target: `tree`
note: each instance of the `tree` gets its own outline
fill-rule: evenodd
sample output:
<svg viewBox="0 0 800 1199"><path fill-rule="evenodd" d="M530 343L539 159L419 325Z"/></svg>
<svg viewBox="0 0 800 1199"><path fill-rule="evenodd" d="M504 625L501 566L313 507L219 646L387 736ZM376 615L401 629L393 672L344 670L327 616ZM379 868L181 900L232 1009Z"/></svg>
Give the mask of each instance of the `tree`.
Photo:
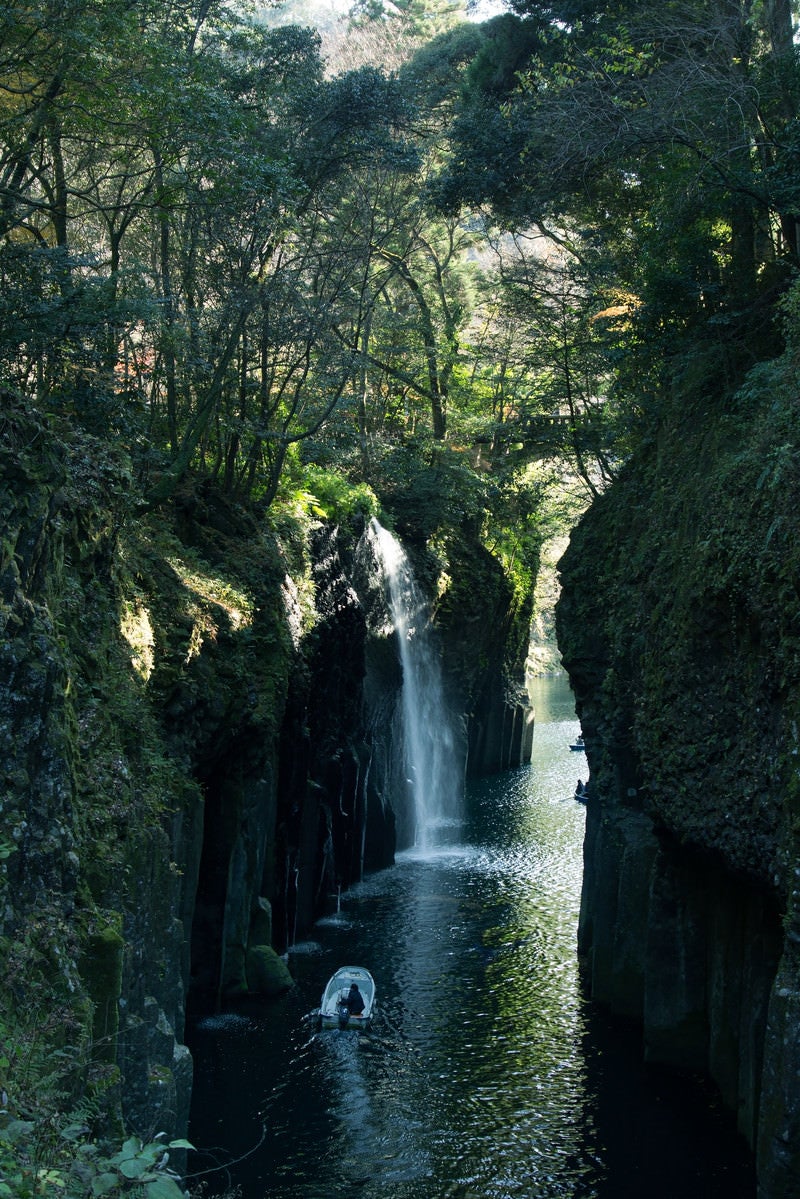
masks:
<svg viewBox="0 0 800 1199"><path fill-rule="evenodd" d="M773 352L775 343L768 315L771 291L797 260L795 172L790 167L799 77L788 4L674 2L662 4L517 4L524 21L503 17L464 75L465 85L455 107L448 151L431 194L443 209L454 212L461 203L487 204L506 227L537 230L567 252L571 270L578 266L589 308L599 312L626 304L624 336L614 336L608 350L607 394L627 394L630 411L651 409L677 355L700 354L726 367L730 387L755 358ZM505 68L515 25L528 41L528 61L512 80Z"/></svg>
<svg viewBox="0 0 800 1199"><path fill-rule="evenodd" d="M316 431L341 397L354 372L350 343L357 338L363 262L372 253L362 231L331 218L352 170L408 152L392 133L403 105L399 91L373 67L324 83L317 35L294 27L267 31L234 16L224 5L188 3L142 10L89 6L71 14L74 23L34 26L26 8L6 16L9 103L0 112L0 168L5 186L0 264L5 322L1 354L6 380L28 390L35 380L35 403L70 411L99 430L134 419L144 452L139 461L151 505L165 500L191 465L211 472L227 489L273 496L287 447ZM129 67L121 81L116 67L120 59Z"/></svg>
<svg viewBox="0 0 800 1199"><path fill-rule="evenodd" d="M418 39L423 44L450 28L460 23L465 19L467 6L464 0L400 0L396 3L389 4L381 0L356 0L351 10L351 20L356 24L387 22L396 24L405 32Z"/></svg>

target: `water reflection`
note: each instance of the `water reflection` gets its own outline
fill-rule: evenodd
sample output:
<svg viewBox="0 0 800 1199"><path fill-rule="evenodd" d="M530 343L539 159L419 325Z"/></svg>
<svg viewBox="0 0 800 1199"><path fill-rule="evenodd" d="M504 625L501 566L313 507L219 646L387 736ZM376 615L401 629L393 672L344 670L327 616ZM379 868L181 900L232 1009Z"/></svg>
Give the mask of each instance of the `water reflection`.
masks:
<svg viewBox="0 0 800 1199"><path fill-rule="evenodd" d="M470 787L463 844L429 855L402 854L394 868L371 877L344 897L342 912L315 930L316 948L294 954L290 963L298 986L284 1001L248 1011L246 1028L198 1029L194 1039L197 1073L192 1139L201 1146L225 1145L226 1161L247 1155L226 1174L207 1176L214 1189L236 1181L245 1199L308 1199L359 1196L363 1199L472 1199L634 1199L714 1198L753 1199L750 1166L724 1121L716 1119L702 1093L671 1092L671 1082L644 1073L637 1048L586 1007L581 995L575 951L584 809L572 800L577 755L567 749L578 730L566 688L552 687L535 732L534 766ZM327 977L343 962L361 962L373 972L378 989L379 1017L372 1035L336 1030L317 1032L304 1017L317 1003ZM197 1154L198 1170L218 1161Z"/></svg>

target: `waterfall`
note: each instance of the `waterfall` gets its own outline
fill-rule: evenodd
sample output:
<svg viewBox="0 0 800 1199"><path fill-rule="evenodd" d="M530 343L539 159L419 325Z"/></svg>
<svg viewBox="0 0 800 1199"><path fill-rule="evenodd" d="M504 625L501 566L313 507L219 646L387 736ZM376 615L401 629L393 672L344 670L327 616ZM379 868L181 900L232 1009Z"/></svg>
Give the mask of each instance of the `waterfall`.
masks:
<svg viewBox="0 0 800 1199"><path fill-rule="evenodd" d="M440 660L427 603L416 583L409 560L398 540L373 518L368 532L383 573L389 610L397 636L402 673L401 711L404 776L410 797L414 846L424 851L453 842L460 829L462 813L463 763L456 722L445 699Z"/></svg>

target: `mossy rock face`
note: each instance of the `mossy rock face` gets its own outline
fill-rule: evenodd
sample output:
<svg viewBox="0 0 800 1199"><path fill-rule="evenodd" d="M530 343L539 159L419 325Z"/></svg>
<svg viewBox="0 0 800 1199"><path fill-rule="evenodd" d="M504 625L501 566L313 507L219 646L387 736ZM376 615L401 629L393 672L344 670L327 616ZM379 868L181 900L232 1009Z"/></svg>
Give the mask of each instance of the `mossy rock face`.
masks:
<svg viewBox="0 0 800 1199"><path fill-rule="evenodd" d="M270 996L280 995L292 987L293 979L285 963L271 947L262 945L253 947L248 950L246 962L247 985L250 992Z"/></svg>
<svg viewBox="0 0 800 1199"><path fill-rule="evenodd" d="M757 1153L759 1194L778 1199L799 1195L800 1159L797 1011L800 988L796 943L800 721L800 544L796 534L800 495L797 350L756 368L735 395L719 390L665 402L651 440L643 441L611 487L583 516L559 565L563 589L557 610L559 644L576 696L595 793L589 811L579 948L592 970L592 998L619 1003L610 986L621 976L629 993L637 980L623 973L638 951L642 962L644 1040L649 1058L709 1072ZM645 854L623 873L609 831L649 819L660 846L651 871Z"/></svg>
<svg viewBox="0 0 800 1199"><path fill-rule="evenodd" d="M573 533L559 567L563 588L557 611L560 648L571 679L589 749L592 778L605 803L644 804L656 821L683 841L719 855L730 868L786 895L792 887L794 849L784 840L792 822L792 780L795 776L800 706L800 602L796 585L800 564L796 531L800 478L792 453L800 435L795 389L773 368L754 377L749 388L688 420L682 411L632 458L611 489L592 505Z"/></svg>
<svg viewBox="0 0 800 1199"><path fill-rule="evenodd" d="M100 1060L114 1062L116 1039L119 1027L119 1001L121 993L124 942L118 931L110 925L89 936L80 965L80 970L94 1007L93 1027L92 1031L96 1057Z"/></svg>

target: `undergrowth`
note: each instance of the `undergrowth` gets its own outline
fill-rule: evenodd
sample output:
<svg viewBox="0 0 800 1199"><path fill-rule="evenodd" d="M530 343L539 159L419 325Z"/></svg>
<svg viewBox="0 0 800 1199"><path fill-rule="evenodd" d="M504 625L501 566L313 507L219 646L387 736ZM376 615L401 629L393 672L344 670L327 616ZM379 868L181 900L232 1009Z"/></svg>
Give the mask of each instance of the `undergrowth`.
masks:
<svg viewBox="0 0 800 1199"><path fill-rule="evenodd" d="M5 972L0 989L0 1199L122 1199L183 1199L184 1190L170 1165L171 1153L193 1147L183 1139L168 1141L162 1133L147 1141L124 1134L119 1113L119 1071L101 1059L91 1037L92 1005L85 997L73 965L75 948L69 928L51 912L29 922L23 934L2 941Z"/></svg>

